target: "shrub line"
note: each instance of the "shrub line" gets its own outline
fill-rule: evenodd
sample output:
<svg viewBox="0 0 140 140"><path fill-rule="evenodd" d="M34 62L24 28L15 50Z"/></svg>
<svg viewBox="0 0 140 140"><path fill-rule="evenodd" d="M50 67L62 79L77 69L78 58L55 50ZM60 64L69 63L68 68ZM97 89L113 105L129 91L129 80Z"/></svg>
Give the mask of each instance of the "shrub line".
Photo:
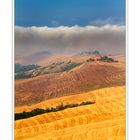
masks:
<svg viewBox="0 0 140 140"><path fill-rule="evenodd" d="M63 110L68 108L72 108L85 105L95 104L97 102L93 101L94 102L90 101L85 101L87 102L83 102L79 104L67 104L65 105L61 104L57 106L54 108L54 107L43 109L37 108L29 112L23 111L25 112L19 113L15 113L15 120L25 119L28 118L39 115L46 113L55 112Z"/></svg>

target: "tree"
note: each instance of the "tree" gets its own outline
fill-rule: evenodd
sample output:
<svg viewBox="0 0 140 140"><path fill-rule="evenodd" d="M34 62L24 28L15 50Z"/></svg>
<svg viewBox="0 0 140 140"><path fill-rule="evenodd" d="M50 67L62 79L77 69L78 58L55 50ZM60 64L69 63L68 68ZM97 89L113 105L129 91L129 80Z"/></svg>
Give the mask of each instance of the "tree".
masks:
<svg viewBox="0 0 140 140"><path fill-rule="evenodd" d="M94 58L90 58L85 61L90 62L92 62L96 60Z"/></svg>

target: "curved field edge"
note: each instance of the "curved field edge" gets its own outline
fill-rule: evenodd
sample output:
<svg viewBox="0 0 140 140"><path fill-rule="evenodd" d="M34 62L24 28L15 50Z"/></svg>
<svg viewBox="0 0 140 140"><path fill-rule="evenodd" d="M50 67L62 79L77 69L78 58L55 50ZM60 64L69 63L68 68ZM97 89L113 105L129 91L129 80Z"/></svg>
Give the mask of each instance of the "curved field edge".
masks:
<svg viewBox="0 0 140 140"><path fill-rule="evenodd" d="M15 113L20 113L24 111L28 111L27 112L37 108L41 108L44 109L48 107L49 108L51 107L55 107L62 103L65 104L69 104L78 103L78 104L85 101L94 101L98 102L102 101L103 102L107 102L103 99L106 97L106 93L109 96L114 96L109 94L111 94L115 92L116 93L124 92L125 90L125 86L114 86L116 87L112 87L106 88L98 89L91 91L79 94L66 96L53 99L52 99L35 104L28 106L23 106L15 107ZM99 96L99 95L103 98L98 98ZM117 90L118 89L120 90Z"/></svg>
<svg viewBox="0 0 140 140"><path fill-rule="evenodd" d="M25 111L21 113L15 113L15 120L25 119L39 115L46 114L44 113L56 112L61 111L65 109L72 108L80 106L88 105L97 103L94 101L95 102L87 101L85 102L83 102L79 104L63 104L63 103L55 107L47 108L45 109L37 108L29 112L25 112Z"/></svg>
<svg viewBox="0 0 140 140"><path fill-rule="evenodd" d="M96 98L96 104L92 105L82 106L74 108L70 108L62 111L51 113L41 115L37 116L27 119L23 120L19 120L15 122L15 140L39 140L37 139L46 140L94 140L92 139L101 140L125 140L125 86L120 86L122 87L114 87L97 90L92 92L92 91L84 94L72 95L76 97L69 96L71 97L63 97L65 102L66 101L72 102L72 100L76 101L77 100L86 100L90 98L91 100L95 100ZM55 99L60 101L60 97L59 99Z"/></svg>

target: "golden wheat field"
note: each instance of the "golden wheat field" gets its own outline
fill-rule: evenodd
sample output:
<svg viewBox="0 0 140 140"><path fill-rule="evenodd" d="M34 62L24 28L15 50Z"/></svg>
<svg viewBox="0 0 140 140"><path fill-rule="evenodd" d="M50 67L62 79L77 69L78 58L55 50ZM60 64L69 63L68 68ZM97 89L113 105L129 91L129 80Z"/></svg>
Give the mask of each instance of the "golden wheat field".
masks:
<svg viewBox="0 0 140 140"><path fill-rule="evenodd" d="M21 112L24 110L28 111L38 107L43 108L51 106L55 106L61 102L66 103L71 103L85 101L91 101L95 100L96 102L95 104L82 106L71 108L56 112L44 114L33 117L27 119L19 120L15 121L15 140L125 140L125 115L126 117L125 108L125 86L119 86L117 87L113 87L100 89L80 94L68 96L63 97L49 100L35 105L30 106L25 106L16 108L16 112Z"/></svg>

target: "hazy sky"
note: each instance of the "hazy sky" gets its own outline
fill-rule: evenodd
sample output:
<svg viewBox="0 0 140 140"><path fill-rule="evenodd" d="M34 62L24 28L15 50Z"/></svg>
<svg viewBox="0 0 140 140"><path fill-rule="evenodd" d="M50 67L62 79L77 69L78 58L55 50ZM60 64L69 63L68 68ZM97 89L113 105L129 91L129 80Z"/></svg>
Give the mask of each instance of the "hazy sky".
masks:
<svg viewBox="0 0 140 140"><path fill-rule="evenodd" d="M53 27L62 25L66 26L70 26L79 25L79 26L94 25L101 26L109 23L110 24L125 24L125 0L15 0L15 24L19 26L46 26Z"/></svg>

